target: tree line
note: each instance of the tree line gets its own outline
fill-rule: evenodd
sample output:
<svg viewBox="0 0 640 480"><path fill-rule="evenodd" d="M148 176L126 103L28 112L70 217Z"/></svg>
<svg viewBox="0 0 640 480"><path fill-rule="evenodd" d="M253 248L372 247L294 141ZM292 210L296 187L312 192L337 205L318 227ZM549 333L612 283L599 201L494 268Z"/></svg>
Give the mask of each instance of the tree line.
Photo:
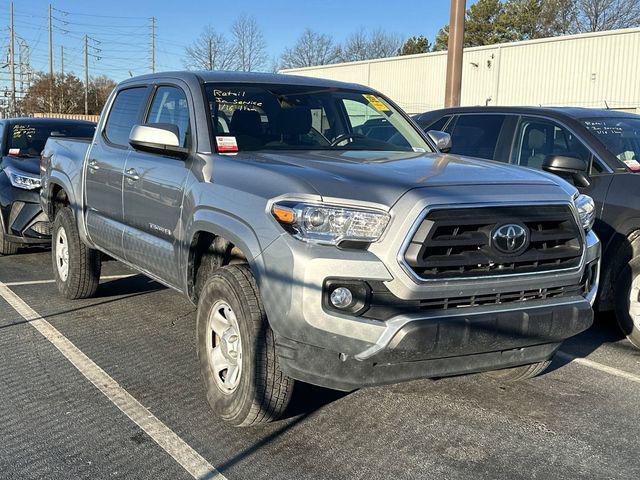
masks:
<svg viewBox="0 0 640 480"><path fill-rule="evenodd" d="M269 66L264 36L255 18L244 14L235 21L228 35L208 26L186 51L184 65L188 68L212 70L274 70L313 66L446 50L448 41L448 25L441 27L433 42L423 35L407 38L381 30L357 30L339 44L329 35L306 28L293 45L286 48ZM464 45L468 47L557 36L567 34L601 31L640 26L640 0L479 0L467 9Z"/></svg>

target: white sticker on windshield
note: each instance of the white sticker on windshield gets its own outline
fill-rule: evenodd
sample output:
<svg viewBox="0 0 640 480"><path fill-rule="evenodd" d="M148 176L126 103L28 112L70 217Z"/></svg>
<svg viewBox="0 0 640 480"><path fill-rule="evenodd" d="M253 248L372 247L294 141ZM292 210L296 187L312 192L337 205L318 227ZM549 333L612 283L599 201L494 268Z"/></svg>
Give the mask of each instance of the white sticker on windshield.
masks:
<svg viewBox="0 0 640 480"><path fill-rule="evenodd" d="M625 160L624 162L630 170L635 171L640 171L640 162L639 162L636 160Z"/></svg>
<svg viewBox="0 0 640 480"><path fill-rule="evenodd" d="M426 153L426 149L419 147L413 147L413 151L417 153Z"/></svg>
<svg viewBox="0 0 640 480"><path fill-rule="evenodd" d="M20 149L18 148L10 148L8 152L9 155L19 155L20 153Z"/></svg>
<svg viewBox="0 0 640 480"><path fill-rule="evenodd" d="M216 142L218 149L219 153L223 153L238 152L238 147L237 142L235 136L216 136Z"/></svg>

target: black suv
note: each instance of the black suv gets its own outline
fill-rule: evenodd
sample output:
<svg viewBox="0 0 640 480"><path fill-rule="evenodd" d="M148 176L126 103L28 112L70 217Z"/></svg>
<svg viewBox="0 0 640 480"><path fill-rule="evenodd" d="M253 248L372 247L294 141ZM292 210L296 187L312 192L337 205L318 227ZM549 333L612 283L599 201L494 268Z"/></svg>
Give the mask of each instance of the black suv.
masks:
<svg viewBox="0 0 640 480"><path fill-rule="evenodd" d="M462 107L428 112L413 118L426 131L443 131L451 134L451 143L447 148L451 153L504 162L547 171L560 175L575 185L580 191L592 197L596 203L597 217L594 229L602 241L603 255L601 289L597 305L600 310L615 310L620 327L635 346L640 348L640 116L617 111L577 108L496 107Z"/></svg>
<svg viewBox="0 0 640 480"><path fill-rule="evenodd" d="M95 130L95 123L79 120L40 118L14 118L0 120L0 255L14 254L18 247L25 245L50 245L50 227L48 219L41 209L39 201L40 179L40 155L49 136L62 137L74 137L91 139Z"/></svg>

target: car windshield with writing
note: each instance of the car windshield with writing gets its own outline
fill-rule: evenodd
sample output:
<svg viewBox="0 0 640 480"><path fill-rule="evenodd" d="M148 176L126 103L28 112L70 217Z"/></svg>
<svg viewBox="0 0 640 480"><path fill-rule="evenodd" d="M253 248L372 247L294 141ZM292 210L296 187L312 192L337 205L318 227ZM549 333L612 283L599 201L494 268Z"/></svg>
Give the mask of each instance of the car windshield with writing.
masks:
<svg viewBox="0 0 640 480"><path fill-rule="evenodd" d="M282 85L207 84L205 88L210 107L215 143L220 153L277 150L333 150L337 151L354 150L427 152L433 150L411 123L383 97L366 92L345 89Z"/></svg>
<svg viewBox="0 0 640 480"><path fill-rule="evenodd" d="M632 171L640 171L640 118L610 118L591 118L583 120L584 125L606 146L608 150L620 160L624 162Z"/></svg>
<svg viewBox="0 0 640 480"><path fill-rule="evenodd" d="M95 126L91 124L59 124L53 125L44 123L20 123L10 125L7 140L6 150L3 154L8 154L12 156L27 157L36 157L40 155L48 138L55 137L92 138L95 131Z"/></svg>

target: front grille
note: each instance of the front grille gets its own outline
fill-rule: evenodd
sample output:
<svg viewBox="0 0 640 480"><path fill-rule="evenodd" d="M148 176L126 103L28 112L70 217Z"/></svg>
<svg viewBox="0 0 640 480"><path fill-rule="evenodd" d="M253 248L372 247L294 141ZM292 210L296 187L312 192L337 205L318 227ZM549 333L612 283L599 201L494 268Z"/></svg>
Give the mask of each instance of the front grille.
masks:
<svg viewBox="0 0 640 480"><path fill-rule="evenodd" d="M404 260L417 276L423 279L443 279L541 272L578 267L583 251L581 231L568 205L515 206L481 207L431 210L425 217L417 229L404 254ZM506 254L498 250L492 241L493 232L501 226L512 223L524 226L529 236L529 245L516 255Z"/></svg>
<svg viewBox="0 0 640 480"><path fill-rule="evenodd" d="M369 282L371 289L371 300L368 310L362 315L366 318L382 321L401 314L414 314L418 312L439 311L445 311L486 306L499 306L507 304L524 303L539 300L546 300L578 296L585 297L594 287L597 277L598 262L594 261L586 267L580 283L572 285L546 288L523 290L513 290L505 292L486 294L443 297L408 301L399 299L389 291L383 282Z"/></svg>

